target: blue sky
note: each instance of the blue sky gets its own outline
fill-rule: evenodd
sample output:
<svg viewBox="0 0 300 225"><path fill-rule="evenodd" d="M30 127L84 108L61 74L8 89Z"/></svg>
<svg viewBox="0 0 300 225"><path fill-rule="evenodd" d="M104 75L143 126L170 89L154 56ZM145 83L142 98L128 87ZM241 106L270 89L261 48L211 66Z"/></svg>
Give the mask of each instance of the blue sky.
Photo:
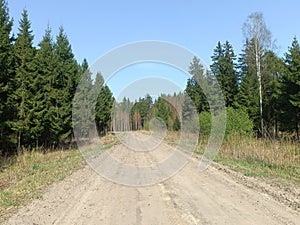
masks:
<svg viewBox="0 0 300 225"><path fill-rule="evenodd" d="M77 60L81 62L86 57L91 66L97 59L108 51L120 45L130 42L145 40L161 40L176 43L194 52L208 64L214 48L218 41L224 42L228 39L233 46L237 55L243 47L243 37L241 29L244 22L249 14L256 11L264 13L265 20L278 46L277 53L281 56L286 52L294 36L300 37L300 12L300 2L296 0L280 0L276 1L266 0L208 0L204 1L198 0L146 1L113 1L106 1L92 0L88 1L60 0L45 1L37 0L17 0L8 2L10 14L14 19L14 33L17 33L17 28L23 7L27 8L35 37L34 43L37 44L41 39L49 22L55 36L60 25L64 27L72 46L73 51Z"/></svg>

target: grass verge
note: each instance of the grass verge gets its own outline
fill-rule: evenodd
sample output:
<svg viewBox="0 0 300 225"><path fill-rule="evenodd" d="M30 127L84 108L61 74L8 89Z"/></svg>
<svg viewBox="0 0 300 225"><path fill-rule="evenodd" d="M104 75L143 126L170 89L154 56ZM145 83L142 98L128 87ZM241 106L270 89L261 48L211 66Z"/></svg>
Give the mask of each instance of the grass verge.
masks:
<svg viewBox="0 0 300 225"><path fill-rule="evenodd" d="M268 178L279 185L300 187L300 147L299 143L291 141L274 141L267 139L257 139L252 137L233 134L225 139L215 160L217 162L227 166L234 170L242 173L246 176ZM203 154L205 147L203 144L198 147L198 154Z"/></svg>
<svg viewBox="0 0 300 225"><path fill-rule="evenodd" d="M44 188L57 181L62 180L83 166L83 160L79 150L71 149L73 150L48 152L49 153L44 154L38 151L25 152L21 155L8 159L10 161L0 174L0 221L6 218L20 206L24 205L31 200L40 197Z"/></svg>
<svg viewBox="0 0 300 225"><path fill-rule="evenodd" d="M78 149L71 149L69 150L53 151L51 152L43 153L39 151L26 151L21 155L5 159L1 159L0 184L0 224L20 207L35 199L41 197L44 189L55 182L62 180L77 170L84 167L85 163L83 159L82 155ZM112 135L103 138L103 150L110 148L117 143L115 139Z"/></svg>

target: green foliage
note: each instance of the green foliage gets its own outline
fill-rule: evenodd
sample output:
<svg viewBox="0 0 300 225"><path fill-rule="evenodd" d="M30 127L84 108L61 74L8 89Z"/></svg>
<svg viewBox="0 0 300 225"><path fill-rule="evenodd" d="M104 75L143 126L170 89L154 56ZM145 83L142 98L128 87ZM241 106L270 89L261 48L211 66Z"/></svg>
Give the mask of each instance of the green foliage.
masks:
<svg viewBox="0 0 300 225"><path fill-rule="evenodd" d="M245 47L241 54L239 59L240 77L241 81L237 98L237 108L244 107L247 111L247 112L250 117L254 122L255 130L259 130L260 124L259 96L259 85L256 73L256 68L255 57L253 55L254 42L246 40Z"/></svg>
<svg viewBox="0 0 300 225"><path fill-rule="evenodd" d="M200 63L200 59L194 57L189 67L190 71L189 71L192 77L188 79L187 84L185 91L187 95L188 95L193 102L198 112L207 111L209 106L205 95L203 90L200 85L201 83L203 88L204 86L205 88L205 82L204 71L203 67Z"/></svg>
<svg viewBox="0 0 300 225"><path fill-rule="evenodd" d="M76 94L74 98L73 103L74 110L73 117L74 129L76 129L76 133L78 137L85 138L89 137L90 128L91 126L94 122L93 120L95 119L94 114L94 104L93 100L95 99L92 92L92 83L91 72L88 68L88 64L86 59L85 58L81 67L81 71L84 71L81 78L80 84L77 88Z"/></svg>
<svg viewBox="0 0 300 225"><path fill-rule="evenodd" d="M253 123L249 118L248 114L247 113L244 109L235 109L231 107L228 107L227 110L226 130L225 134L227 135L239 133L237 134L250 134L251 136L253 129ZM203 112L199 114L200 133L206 136L210 134L211 130L211 125L212 117L211 113L207 112ZM217 115L215 119L219 119Z"/></svg>
<svg viewBox="0 0 300 225"><path fill-rule="evenodd" d="M14 78L14 70L13 72L14 65L14 61L12 41L11 33L13 22L9 15L9 11L5 0L0 0L0 62L0 146L0 150L7 151L12 148L14 140L11 138L12 132L7 124L11 121L13 117L12 113L11 113L14 107L14 103L9 99L9 97L13 91L13 88L11 84Z"/></svg>
<svg viewBox="0 0 300 225"><path fill-rule="evenodd" d="M16 106L15 119L11 123L12 130L16 131L18 144L17 149L19 153L22 144L23 145L29 144L30 140L30 125L29 127L30 119L30 110L33 104L32 99L33 98L32 87L34 76L34 65L33 60L35 56L36 51L32 43L34 38L32 34L31 25L30 20L29 22L27 11L23 10L22 19L20 20L19 31L14 48L15 59L16 61L14 84L15 89L11 96L15 106Z"/></svg>
<svg viewBox="0 0 300 225"><path fill-rule="evenodd" d="M287 68L287 72L283 75L283 85L282 89L283 97L283 105L285 110L283 113L285 125L285 129L286 128L291 131L295 131L298 139L299 139L300 111L300 46L298 40L294 38L291 46L288 51L285 55L285 60Z"/></svg>
<svg viewBox="0 0 300 225"><path fill-rule="evenodd" d="M234 109L230 107L228 107L227 110L227 114L226 131L226 135L233 134L231 133L246 134L251 134L253 130L253 123L250 119L247 113L244 109Z"/></svg>
<svg viewBox="0 0 300 225"><path fill-rule="evenodd" d="M159 97L155 105L156 105L157 109L156 116L162 119L168 128L169 128L168 118L170 114L170 112L167 105L166 100L163 98Z"/></svg>
<svg viewBox="0 0 300 225"><path fill-rule="evenodd" d="M52 91L51 95L52 106L50 110L52 118L51 124L52 126L52 131L57 138L57 143L63 143L67 138L71 138L72 132L72 102L79 79L79 67L74 57L71 46L65 33L63 28L60 27L58 36L56 37L56 41L54 44L54 55L57 61L56 73L54 75L51 86L52 86Z"/></svg>
<svg viewBox="0 0 300 225"><path fill-rule="evenodd" d="M211 113L207 112L202 112L199 114L199 118L200 132L201 134L207 136L205 135L209 135L211 130L211 122L212 118Z"/></svg>
<svg viewBox="0 0 300 225"><path fill-rule="evenodd" d="M111 119L112 109L114 102L113 94L112 93L107 85L103 86L101 86L100 92L98 96L95 111L95 119L97 128L99 133L106 134L110 127L111 123ZM96 78L96 83L100 78L101 74L97 74L99 75Z"/></svg>
<svg viewBox="0 0 300 225"><path fill-rule="evenodd" d="M227 40L222 46L219 41L214 51L214 55L211 57L213 62L211 66L212 72L217 79L218 83L220 86L225 100L226 106L234 106L236 98L238 91L238 74L235 68L236 67L235 62L236 57L233 48Z"/></svg>
<svg viewBox="0 0 300 225"><path fill-rule="evenodd" d="M261 13L255 13L250 15L244 27L246 40L244 48L239 56L237 68L236 56L231 45L228 40L223 44L219 41L213 53L211 71L205 71L198 58L194 57L189 67L189 72L191 76L188 80L184 94L180 93L172 96L163 94L155 101L148 95L133 102L128 99L124 98L123 102L115 103L115 111L112 112L114 99L109 87L105 85L103 77L98 73L94 82L86 60L80 66L76 60L64 29L60 27L58 34L53 42L50 26L46 29L44 37L36 48L32 45L34 37L27 11L23 11L16 38L11 35L13 23L5 0L0 0L0 149L1 153L19 152L23 147L31 149L41 147L58 147L70 143L73 137L73 124L82 137L89 137L90 133L95 131L94 127L95 121L99 134L105 134L114 124L116 130L130 130L149 129L149 121L155 117L160 117L169 129L177 131L181 129L193 132L198 132L198 122L200 122L201 134L209 135L211 127L211 119L221 118L219 112L223 107L217 85L217 80L224 95L227 111L227 123L226 134L237 133L248 133L260 131L262 122L264 130L260 133L273 133L275 138L279 136L281 131L295 133L299 140L300 112L300 45L295 37L283 60L270 50L271 33L266 27ZM259 25L263 30L256 30L255 24ZM72 117L72 108L78 109ZM262 100L262 114L260 110L260 99ZM260 84L262 89L262 99L260 96ZM76 89L80 81L81 87Z"/></svg>
<svg viewBox="0 0 300 225"><path fill-rule="evenodd" d="M262 77L263 89L263 113L264 111L263 117L265 122L265 128L269 133L273 133L272 137L278 137L280 123L284 123L282 119L283 119L282 114L282 98L283 94L282 90L283 84L283 75L286 71L284 61L280 58L272 51L268 51L265 56L265 60Z"/></svg>
<svg viewBox="0 0 300 225"><path fill-rule="evenodd" d="M181 127L180 121L179 120L177 116L176 117L173 124L173 130L175 131L179 131Z"/></svg>

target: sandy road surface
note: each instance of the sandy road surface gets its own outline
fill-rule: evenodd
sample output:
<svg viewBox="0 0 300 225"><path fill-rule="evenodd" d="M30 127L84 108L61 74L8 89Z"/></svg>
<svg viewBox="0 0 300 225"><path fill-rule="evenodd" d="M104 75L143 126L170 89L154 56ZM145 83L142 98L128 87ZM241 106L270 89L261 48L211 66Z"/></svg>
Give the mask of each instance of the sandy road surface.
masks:
<svg viewBox="0 0 300 225"><path fill-rule="evenodd" d="M63 181L55 184L45 193L42 199L36 200L27 206L20 209L18 213L8 220L6 224L85 224L139 225L143 224L152 225L204 224L247 224L251 225L258 224L270 225L291 224L300 224L300 213L285 205L276 201L268 194L249 188L229 174L212 166L204 172L199 172L197 159L194 158L178 173L172 178L154 185L143 187L130 187L111 182L98 175L89 166L78 171ZM156 162L167 156L172 149L165 144L161 144L155 151L134 153L121 145L114 146L109 152L128 164L141 165Z"/></svg>

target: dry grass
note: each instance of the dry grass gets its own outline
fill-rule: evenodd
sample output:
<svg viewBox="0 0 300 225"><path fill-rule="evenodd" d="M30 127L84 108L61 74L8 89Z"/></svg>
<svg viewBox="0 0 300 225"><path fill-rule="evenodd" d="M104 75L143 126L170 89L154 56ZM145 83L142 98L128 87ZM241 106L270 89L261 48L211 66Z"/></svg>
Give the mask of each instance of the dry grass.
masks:
<svg viewBox="0 0 300 225"><path fill-rule="evenodd" d="M33 199L40 197L42 190L54 182L64 179L67 176L71 174L76 170L82 167L83 163L81 155L78 150L74 150L49 152L45 154L38 152L24 152L22 155L7 159L11 162L6 162L6 166L2 170L0 174L0 217L3 219L12 212L22 205Z"/></svg>
<svg viewBox="0 0 300 225"><path fill-rule="evenodd" d="M266 139L258 139L250 136L237 134L233 134L226 137L223 142L220 150L215 160L216 161L230 167L235 170L243 173L247 176L256 176L270 178L275 182L279 184L295 185L300 187L300 143L286 139L282 141ZM180 132L175 132L169 131L165 139L170 145L177 145L180 136ZM197 151L198 154L203 154L208 138L206 137L200 137Z"/></svg>
<svg viewBox="0 0 300 225"><path fill-rule="evenodd" d="M289 182L292 182L293 184L300 185L300 147L299 143L291 141L276 141L268 139L258 139L248 136L235 135L228 136L223 143L216 161L229 165L235 169L242 171L245 175L252 176L256 176L276 178L282 178Z"/></svg>
<svg viewBox="0 0 300 225"><path fill-rule="evenodd" d="M44 153L40 151L26 151L21 155L8 158L3 158L0 160L1 164L0 179L0 223L4 221L11 213L15 212L20 206L24 205L34 199L39 198L45 189L47 187L53 183L62 180L85 165L82 155L78 149L72 149L70 150L65 150L48 152ZM105 149L106 149L112 146L116 142L113 135L109 135L100 139Z"/></svg>

